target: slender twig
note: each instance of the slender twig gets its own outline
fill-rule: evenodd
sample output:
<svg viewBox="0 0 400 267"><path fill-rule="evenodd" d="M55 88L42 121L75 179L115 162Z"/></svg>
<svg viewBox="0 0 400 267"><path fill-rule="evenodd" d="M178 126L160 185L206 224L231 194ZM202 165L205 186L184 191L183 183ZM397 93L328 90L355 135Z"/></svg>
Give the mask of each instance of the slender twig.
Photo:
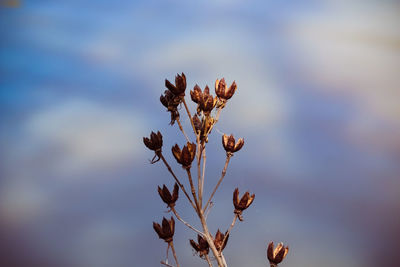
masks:
<svg viewBox="0 0 400 267"><path fill-rule="evenodd" d="M224 265L222 266L227 267L227 264L224 256L222 252L221 251L221 255L222 261Z"/></svg>
<svg viewBox="0 0 400 267"><path fill-rule="evenodd" d="M209 266L209 267L213 267L213 266L209 257L207 253L205 256L205 258L206 260Z"/></svg>
<svg viewBox="0 0 400 267"><path fill-rule="evenodd" d="M204 233L203 233L195 228L191 225L182 219L173 206L171 209L175 215L177 219L187 226L187 227L191 229L197 233L202 236L204 236Z"/></svg>
<svg viewBox="0 0 400 267"><path fill-rule="evenodd" d="M187 168L186 170L187 172L190 185L192 194L193 196L196 207L195 209L198 215L200 216L201 214L201 210L198 203L195 189L193 182L193 180L191 174L190 168Z"/></svg>
<svg viewBox="0 0 400 267"><path fill-rule="evenodd" d="M203 164L202 172L201 185L199 188L199 197L200 207L202 207L203 194L204 182L205 177L206 159L206 151L204 143L202 147Z"/></svg>
<svg viewBox="0 0 400 267"><path fill-rule="evenodd" d="M204 146L200 143L198 143L198 147L197 164L198 182L197 180L198 190L198 199L200 210L202 207L202 203L201 180L201 156L203 152L204 148Z"/></svg>
<svg viewBox="0 0 400 267"><path fill-rule="evenodd" d="M197 137L198 140L199 138L199 137L196 131L195 125L194 124L193 119L190 112L186 102L184 98L183 98L182 102L183 102L185 108L188 116L190 120L193 130Z"/></svg>
<svg viewBox="0 0 400 267"><path fill-rule="evenodd" d="M205 211L205 220L207 220L208 215L213 205L213 202L210 202L208 209Z"/></svg>
<svg viewBox="0 0 400 267"><path fill-rule="evenodd" d="M227 154L226 161L220 178L211 195L206 204L204 208L204 210L206 210L214 195L222 181L225 176L226 172L231 156Z"/></svg>
<svg viewBox="0 0 400 267"><path fill-rule="evenodd" d="M161 152L159 155L159 156L162 160L173 177L178 185L184 193L187 198L194 209L196 209L196 207L186 191L183 184L182 184L176 176L174 172L172 170L170 166L162 154Z"/></svg>
<svg viewBox="0 0 400 267"><path fill-rule="evenodd" d="M171 250L172 250L176 265L178 266L176 267L179 267L179 265L175 249L173 243L173 241L171 241L170 244Z"/></svg>
<svg viewBox="0 0 400 267"><path fill-rule="evenodd" d="M206 240L216 259L219 267L223 267L225 266L222 260L221 255L215 246L213 239L213 238L209 232L208 227L205 220L202 210L200 210L199 215L200 220L204 231Z"/></svg>
<svg viewBox="0 0 400 267"><path fill-rule="evenodd" d="M183 128L181 123L179 117L177 117L176 120L178 124L180 130L183 134L188 143L190 143L190 140L187 135Z"/></svg>
<svg viewBox="0 0 400 267"><path fill-rule="evenodd" d="M234 226L238 217L238 216L236 213L231 224L229 228L226 233L222 242L222 244L224 244L226 240Z"/></svg>

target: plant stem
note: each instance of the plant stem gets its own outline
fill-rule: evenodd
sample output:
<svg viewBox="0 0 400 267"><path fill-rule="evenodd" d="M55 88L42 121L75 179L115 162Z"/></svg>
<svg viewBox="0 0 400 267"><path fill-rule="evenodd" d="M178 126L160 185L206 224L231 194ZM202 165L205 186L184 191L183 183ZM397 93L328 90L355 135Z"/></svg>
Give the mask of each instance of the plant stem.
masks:
<svg viewBox="0 0 400 267"><path fill-rule="evenodd" d="M213 267L209 257L207 253L205 256L205 258L206 260L209 266L209 267Z"/></svg>
<svg viewBox="0 0 400 267"><path fill-rule="evenodd" d="M202 155L203 157L203 166L202 171L201 186L199 188L199 197L200 207L202 207L203 193L204 183L205 177L206 159L206 151L204 143L203 145Z"/></svg>
<svg viewBox="0 0 400 267"><path fill-rule="evenodd" d="M200 217L201 208L200 210L199 204L197 200L196 192L195 189L192 178L190 169L188 167L186 170L187 172L190 185L192 194L193 196L196 207L195 210L198 214Z"/></svg>
<svg viewBox="0 0 400 267"><path fill-rule="evenodd" d="M159 155L162 160L173 177L178 185L184 193L190 203L195 210L196 208L196 207L186 191L183 184L182 184L176 176L174 172L172 170L170 166L162 154L161 152Z"/></svg>
<svg viewBox="0 0 400 267"><path fill-rule="evenodd" d="M227 154L226 161L220 178L211 195L206 204L204 208L204 210L206 210L208 205L209 205L214 195L218 188L225 176L227 169L231 156Z"/></svg>
<svg viewBox="0 0 400 267"><path fill-rule="evenodd" d="M180 121L179 117L177 118L176 119L176 120L178 124L180 130L183 134L188 143L190 143L190 140L184 130Z"/></svg>
<svg viewBox="0 0 400 267"><path fill-rule="evenodd" d="M179 267L178 259L177 258L175 249L173 243L173 241L171 241L170 244L173 254L177 267Z"/></svg>
<svg viewBox="0 0 400 267"><path fill-rule="evenodd" d="M208 243L217 261L219 267L224 267L226 266L223 262L222 260L221 253L219 253L215 246L212 235L209 232L204 216L202 210L200 210L199 215L201 222L205 235L206 240Z"/></svg>
<svg viewBox="0 0 400 267"><path fill-rule="evenodd" d="M173 206L171 209L175 215L177 219L187 226L187 227L191 229L197 233L202 236L204 236L204 233L203 233L195 228L191 225L182 219Z"/></svg>
<svg viewBox="0 0 400 267"><path fill-rule="evenodd" d="M197 138L198 141L199 139L199 137L196 131L196 130L192 117L186 102L184 98L183 99L182 101L185 107L187 114L189 118L194 132Z"/></svg>
<svg viewBox="0 0 400 267"><path fill-rule="evenodd" d="M238 216L236 213L231 224L224 237L222 244L224 244L226 240L229 235L229 234L233 228L235 224L238 217Z"/></svg>

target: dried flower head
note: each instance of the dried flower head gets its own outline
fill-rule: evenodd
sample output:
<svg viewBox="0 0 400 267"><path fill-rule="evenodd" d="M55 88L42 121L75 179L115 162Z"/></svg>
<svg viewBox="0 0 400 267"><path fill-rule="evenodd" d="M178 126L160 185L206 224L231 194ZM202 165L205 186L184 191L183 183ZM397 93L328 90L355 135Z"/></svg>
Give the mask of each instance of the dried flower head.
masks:
<svg viewBox="0 0 400 267"><path fill-rule="evenodd" d="M158 192L161 198L168 206L168 207L172 208L174 207L179 195L179 187L177 183L175 183L173 191L172 195L166 186L164 183L163 188L158 187Z"/></svg>
<svg viewBox="0 0 400 267"><path fill-rule="evenodd" d="M286 247L281 243L280 242L274 250L274 244L275 243L271 242L268 244L267 253L267 257L271 265L272 266L276 266L280 263L282 262L282 261L286 256L288 252L289 248L287 245Z"/></svg>
<svg viewBox="0 0 400 267"><path fill-rule="evenodd" d="M249 192L246 192L239 200L239 190L237 187L234 191L233 196L233 204L235 208L234 213L237 214L240 221L243 221L242 214L243 211L249 207L252 203L255 197L255 194L252 194L251 197Z"/></svg>
<svg viewBox="0 0 400 267"><path fill-rule="evenodd" d="M233 81L233 82L229 88L227 86L224 78L223 78L220 80L217 79L215 83L215 91L218 98L219 99L221 108L223 108L225 105L226 101L230 99L233 95L235 92L237 88L235 81Z"/></svg>
<svg viewBox="0 0 400 267"><path fill-rule="evenodd" d="M201 135L200 136L200 140L203 141L208 142L208 137L215 122L215 119L210 116L204 117L200 120L197 115L196 113L193 117L193 121L197 134Z"/></svg>
<svg viewBox="0 0 400 267"><path fill-rule="evenodd" d="M202 92L200 87L196 84L192 92L191 90L190 93L192 101L198 104L197 111L198 115L199 113L200 115L201 111L207 116L208 116L214 107L216 103L216 98L213 97L209 92L209 88L207 85L205 88Z"/></svg>
<svg viewBox="0 0 400 267"><path fill-rule="evenodd" d="M225 247L229 238L229 234L227 232L224 234L221 233L219 229L218 230L215 236L214 243L215 246L218 251L221 252Z"/></svg>
<svg viewBox="0 0 400 267"><path fill-rule="evenodd" d="M164 241L168 243L172 241L173 239L174 232L175 228L175 222L172 216L170 220L168 220L164 217L163 216L162 225L161 227L159 223L153 222L153 227L157 234L158 234L159 238L164 240Z"/></svg>
<svg viewBox="0 0 400 267"><path fill-rule="evenodd" d="M164 95L161 95L160 97L160 101L167 109L167 111L171 113L171 120L170 124L173 125L176 119L179 118L179 113L177 108L178 106L181 102L181 98L174 95L171 91L167 90L165 90Z"/></svg>
<svg viewBox="0 0 400 267"><path fill-rule="evenodd" d="M229 136L225 134L222 137L222 142L223 146L227 153L233 154L233 153L238 151L243 147L244 143L244 139L242 138L240 138L235 144L235 139L232 134Z"/></svg>
<svg viewBox="0 0 400 267"><path fill-rule="evenodd" d="M196 144L192 143L186 143L188 144L184 146L182 151L176 143L172 148L172 151L173 155L179 164L181 164L183 168L187 168L187 169L191 167L191 164L195 157L196 149Z"/></svg>
<svg viewBox="0 0 400 267"><path fill-rule="evenodd" d="M186 85L186 78L183 72L180 76L178 73L175 77L175 85L174 85L166 79L165 82L165 86L176 96L183 96L185 95Z"/></svg>
<svg viewBox="0 0 400 267"><path fill-rule="evenodd" d="M198 254L199 252L199 256L202 257L203 257L209 253L209 246L206 240L206 239L199 235L198 236L198 243L191 239L189 240L191 245Z"/></svg>
<svg viewBox="0 0 400 267"><path fill-rule="evenodd" d="M157 134L153 132L151 132L150 137L151 138L143 137L143 141L146 147L151 150L155 151L155 155L151 161L151 163L155 163L155 162L159 161L163 143L162 136L162 135L158 130Z"/></svg>

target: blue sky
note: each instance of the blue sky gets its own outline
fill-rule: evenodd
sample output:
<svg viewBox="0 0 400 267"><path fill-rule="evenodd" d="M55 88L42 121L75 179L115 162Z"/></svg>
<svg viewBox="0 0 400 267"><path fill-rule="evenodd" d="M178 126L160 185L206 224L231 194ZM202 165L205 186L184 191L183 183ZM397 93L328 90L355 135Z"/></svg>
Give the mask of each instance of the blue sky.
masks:
<svg viewBox="0 0 400 267"><path fill-rule="evenodd" d="M0 14L0 91L1 127L0 230L5 238L0 245L6 252L0 261L18 266L155 266L164 258L165 248L152 229L152 221L160 221L166 210L155 191L158 185L174 183L161 164L149 165L152 154L143 147L142 138L155 129L163 132L168 159L174 163L168 149L176 142L184 144L176 126L168 126L169 115L159 102L165 78L172 80L176 73L185 72L190 90L197 83L202 87L214 84L215 79L223 77L238 84L237 92L223 112L209 142L206 189L210 191L223 166L224 156L220 141L222 132L245 138L245 146L232 160L228 173L209 218L212 231L227 228L231 221L231 195L235 187L256 193L255 203L245 214L245 220L234 229L225 253L230 266L266 266L265 249L269 241L283 241L291 246L291 251L282 266L394 266L398 265L400 183L399 178L400 132L399 79L400 59L399 4L395 1L220 1L147 1L87 2L21 1L20 8L0 7ZM193 234L177 223L177 252L184 266L204 266L187 245ZM183 216L198 225L187 205L182 201L176 206ZM188 119L183 119L184 128L190 129ZM179 176L185 173L173 165Z"/></svg>

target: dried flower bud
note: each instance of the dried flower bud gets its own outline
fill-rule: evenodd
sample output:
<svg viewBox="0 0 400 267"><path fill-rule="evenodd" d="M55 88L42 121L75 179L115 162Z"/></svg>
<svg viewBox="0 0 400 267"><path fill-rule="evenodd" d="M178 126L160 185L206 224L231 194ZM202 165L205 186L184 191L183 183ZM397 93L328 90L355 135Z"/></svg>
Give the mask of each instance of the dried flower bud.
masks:
<svg viewBox="0 0 400 267"><path fill-rule="evenodd" d="M243 195L241 199L239 201L239 190L237 187L234 191L233 196L233 204L235 208L234 213L237 214L240 221L243 221L242 214L243 210L247 209L252 203L255 197L255 194L254 194L250 196L249 192L247 192Z"/></svg>
<svg viewBox="0 0 400 267"><path fill-rule="evenodd" d="M183 168L190 168L191 164L195 157L196 149L196 144L192 143L186 143L188 144L184 146L182 151L176 143L172 148L172 152L174 156L178 163L182 165Z"/></svg>
<svg viewBox="0 0 400 267"><path fill-rule="evenodd" d="M198 104L197 111L199 115L202 110L206 114L204 115L209 115L216 103L216 99L211 95L210 95L208 86L206 86L203 92L202 92L200 87L196 84L193 90L194 91L190 91L192 101Z"/></svg>
<svg viewBox="0 0 400 267"><path fill-rule="evenodd" d="M196 133L200 135L200 140L203 141L208 142L208 134L210 134L212 128L215 122L215 120L212 116L203 117L200 122L200 120L197 115L196 113L193 117L193 121L196 131Z"/></svg>
<svg viewBox="0 0 400 267"><path fill-rule="evenodd" d="M268 244L267 253L267 257L271 265L272 266L276 266L280 263L282 262L282 261L286 256L288 252L289 248L287 245L286 247L281 243L280 242L274 250L274 244L275 243L271 242Z"/></svg>
<svg viewBox="0 0 400 267"><path fill-rule="evenodd" d="M161 95L160 97L160 101L167 109L171 114L171 120L170 124L173 125L176 119L179 118L179 113L177 108L178 106L181 102L181 98L174 95L171 91L167 90L165 90L164 95Z"/></svg>
<svg viewBox="0 0 400 267"><path fill-rule="evenodd" d="M172 208L174 207L179 195L179 187L177 183L175 183L172 195L171 194L167 187L164 184L162 190L159 186L158 188L158 192L161 198L168 206L168 207Z"/></svg>
<svg viewBox="0 0 400 267"><path fill-rule="evenodd" d="M243 147L244 143L244 139L242 138L239 139L237 143L235 143L235 137L234 139L233 135L227 136L225 133L222 137L222 142L223 146L227 153L233 153L238 151Z"/></svg>
<svg viewBox="0 0 400 267"><path fill-rule="evenodd" d="M223 78L220 80L217 79L215 83L215 92L219 99L225 101L230 99L233 95L235 92L237 88L235 81L233 82L229 88L227 86L224 78Z"/></svg>
<svg viewBox="0 0 400 267"><path fill-rule="evenodd" d="M164 240L164 241L168 243L172 241L173 239L174 232L175 228L175 222L172 216L170 221L166 219L163 216L162 225L161 227L159 223L153 222L153 227L157 234L158 234L159 238Z"/></svg>
<svg viewBox="0 0 400 267"><path fill-rule="evenodd" d="M201 237L203 236L198 235L198 243L191 239L189 240L191 245L198 254L199 252L199 256L202 257L203 257L209 253L209 245L205 238Z"/></svg>
<svg viewBox="0 0 400 267"><path fill-rule="evenodd" d="M227 232L224 234L221 233L219 229L218 230L215 236L214 243L215 246L218 251L221 252L225 247L229 238L229 234ZM226 239L225 237L226 235Z"/></svg>
<svg viewBox="0 0 400 267"><path fill-rule="evenodd" d="M202 126L202 121L200 121L200 120L197 115L198 114L195 114L192 119L193 119L193 123L195 127L196 131L198 134L202 132L203 127Z"/></svg>
<svg viewBox="0 0 400 267"><path fill-rule="evenodd" d="M151 132L150 137L151 138L143 137L143 141L146 147L150 149L150 150L157 151L155 152L161 151L162 146L163 144L162 135L158 130L157 134L153 132Z"/></svg>
<svg viewBox="0 0 400 267"><path fill-rule="evenodd" d="M175 86L166 79L165 82L165 86L176 96L183 96L185 95L186 85L186 78L183 72L180 76L178 73L175 77Z"/></svg>

